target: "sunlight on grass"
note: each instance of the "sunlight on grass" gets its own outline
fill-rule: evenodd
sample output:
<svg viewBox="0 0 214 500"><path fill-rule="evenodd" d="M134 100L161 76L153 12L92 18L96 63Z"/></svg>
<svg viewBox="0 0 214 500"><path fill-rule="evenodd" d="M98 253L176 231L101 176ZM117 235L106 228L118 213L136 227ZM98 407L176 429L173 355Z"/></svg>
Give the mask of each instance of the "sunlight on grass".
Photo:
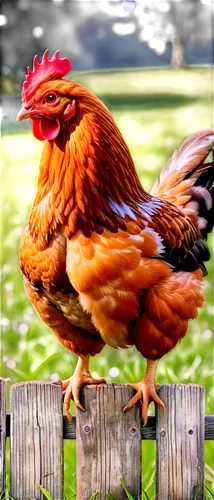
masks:
<svg viewBox="0 0 214 500"><path fill-rule="evenodd" d="M63 379L71 375L74 370L77 358L62 347L44 324L40 321L26 297L19 268L19 240L28 220L29 211L35 195L39 164L43 143L35 139L30 131L20 132L20 124L16 124L16 133L3 134L3 223L4 231L2 239L2 329L4 336L2 359L1 376L11 378L11 383L34 379L51 380L56 374ZM167 70L133 71L78 75L78 81L87 85L108 103L116 121L129 146L142 182L148 191L168 159L186 137L196 131L210 126L211 120L210 102L211 96L211 71L206 69L175 71ZM206 414L212 413L213 382L213 363L212 342L214 326L212 277L214 273L214 257L212 251L212 258L208 266L209 275L205 280L207 303L200 312L198 321L190 322L189 332L183 341L160 362L156 379L160 383L185 383L192 382L204 385L206 392ZM133 382L142 379L146 363L134 347L125 351L117 351L106 346L101 354L91 359L91 367L92 375L106 377L107 381L119 383ZM146 441L142 443L143 449L143 489L150 499L155 496L155 442ZM65 440L65 495L72 497L75 491L75 442ZM205 442L205 470L206 484L210 491L214 483L212 442ZM209 244L212 249L212 241L210 236ZM150 413L154 410L151 404ZM76 411L73 404L72 412Z"/></svg>
<svg viewBox="0 0 214 500"><path fill-rule="evenodd" d="M158 92L163 92L163 89L167 94L177 93L189 96L193 96L199 94L209 95L211 93L212 79L212 67L208 68L188 68L177 71L172 69L154 69L117 71L93 73L73 73L73 79L93 90L97 95L114 94L119 96L125 94L132 95L136 95L149 93L154 96Z"/></svg>

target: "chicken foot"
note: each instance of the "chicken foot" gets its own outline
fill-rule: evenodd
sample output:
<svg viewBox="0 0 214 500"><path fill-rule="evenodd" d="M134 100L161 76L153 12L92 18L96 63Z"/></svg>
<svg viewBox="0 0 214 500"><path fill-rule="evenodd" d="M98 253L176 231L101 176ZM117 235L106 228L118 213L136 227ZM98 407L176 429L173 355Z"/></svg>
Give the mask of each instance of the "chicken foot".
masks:
<svg viewBox="0 0 214 500"><path fill-rule="evenodd" d="M83 385L87 384L99 384L106 383L106 380L104 378L94 379L91 375L89 368L89 360L90 356L80 356L75 370L73 375L69 379L62 381L62 389L64 396L64 403L65 413L69 420L72 421L72 416L69 411L71 398L81 410L85 411L85 408L81 405L80 400L80 390Z"/></svg>
<svg viewBox="0 0 214 500"><path fill-rule="evenodd" d="M127 385L131 387L136 391L136 393L123 410L124 413L134 406L138 400L142 400L142 418L145 426L147 424L148 416L148 408L150 400L152 400L157 404L165 411L165 407L164 404L158 396L156 392L156 388L157 388L159 384L155 384L155 376L157 367L159 360L149 360L148 358L147 363L146 372L144 378L141 382L132 384L131 382Z"/></svg>

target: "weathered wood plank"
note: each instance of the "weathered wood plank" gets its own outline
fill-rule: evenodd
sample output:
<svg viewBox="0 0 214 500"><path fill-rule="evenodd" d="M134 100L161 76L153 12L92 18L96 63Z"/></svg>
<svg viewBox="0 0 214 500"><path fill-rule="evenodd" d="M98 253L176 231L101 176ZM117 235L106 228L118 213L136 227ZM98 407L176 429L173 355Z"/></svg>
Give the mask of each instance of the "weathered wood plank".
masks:
<svg viewBox="0 0 214 500"><path fill-rule="evenodd" d="M61 500L63 497L63 430L62 407L62 399L61 384L57 385L45 382L37 382L33 381L13 385L11 391L11 477L10 494L16 500L27 498L32 498L36 500L41 500L43 496L39 488L39 484L46 488L54 500Z"/></svg>
<svg viewBox="0 0 214 500"><path fill-rule="evenodd" d="M156 440L156 417L149 416L147 425L143 428L143 423L141 420L141 440ZM70 422L64 414L63 419L63 439L74 440L76 439L76 416L74 415L72 416L73 420ZM205 440L214 440L214 415L205 415ZM10 437L10 415L11 414L7 413L6 418L6 437Z"/></svg>
<svg viewBox="0 0 214 500"><path fill-rule="evenodd" d="M6 435L6 380L2 378L0 378L0 495L2 494L5 489L5 455Z"/></svg>
<svg viewBox="0 0 214 500"><path fill-rule="evenodd" d="M187 385L164 385L159 388L159 395L165 405L166 409L165 415L160 408L157 408L156 449L156 465L157 487L156 493L159 500L193 500L203 500L204 462L204 387L193 384Z"/></svg>
<svg viewBox="0 0 214 500"><path fill-rule="evenodd" d="M110 492L118 500L123 500L127 497L120 483L120 478L123 477L126 485L135 500L141 499L141 441L140 418L140 405L137 405L125 414L121 411L135 392L129 386L106 385L103 384L98 386L89 386L84 388L82 392L81 399L87 412L77 410L76 422L77 428L76 433L78 470L77 471L77 500L88 500L97 489L99 493L97 499L102 500L106 500L106 491Z"/></svg>

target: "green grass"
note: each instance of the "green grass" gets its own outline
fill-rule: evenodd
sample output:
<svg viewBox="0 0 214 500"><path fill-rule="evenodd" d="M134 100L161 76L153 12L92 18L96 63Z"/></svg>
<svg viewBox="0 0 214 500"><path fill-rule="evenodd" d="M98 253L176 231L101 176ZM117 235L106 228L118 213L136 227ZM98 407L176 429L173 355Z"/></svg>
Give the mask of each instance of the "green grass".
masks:
<svg viewBox="0 0 214 500"><path fill-rule="evenodd" d="M67 378L74 370L77 358L62 347L44 324L38 319L25 295L18 263L18 252L20 238L28 219L28 215L36 190L39 160L43 144L35 139L30 131L20 131L21 124L17 124L14 132L3 136L3 154L4 158L2 220L3 224L2 245L2 326L3 338L1 376L11 378L11 383L35 379L52 380L56 377ZM187 136L196 131L211 126L211 71L206 69L176 71L168 70L153 70L76 75L78 81L89 87L99 95L110 109L129 146L144 187L148 190L171 154ZM204 385L206 392L206 414L212 414L211 402L213 395L213 357L212 353L213 311L213 287L211 278L214 274L214 256L208 264L209 277L205 279L207 301L197 321L190 323L189 331L185 339L170 353L160 361L157 376L158 383L185 383L192 382ZM145 362L135 348L124 351L117 351L106 346L101 355L91 359L91 370L93 375L105 376L108 382L126 383L128 381L133 382L141 379L145 368ZM155 442L145 440L142 445L143 451L143 488L149 499L155 497ZM65 494L68 498L75 494L75 441L65 441ZM205 466L206 486L212 491L214 479L212 467L212 448L210 442L205 442ZM118 367L118 377L111 377L110 372L111 367ZM72 402L72 412L75 413L75 406ZM208 243L212 247L211 236ZM150 414L154 411L151 404Z"/></svg>

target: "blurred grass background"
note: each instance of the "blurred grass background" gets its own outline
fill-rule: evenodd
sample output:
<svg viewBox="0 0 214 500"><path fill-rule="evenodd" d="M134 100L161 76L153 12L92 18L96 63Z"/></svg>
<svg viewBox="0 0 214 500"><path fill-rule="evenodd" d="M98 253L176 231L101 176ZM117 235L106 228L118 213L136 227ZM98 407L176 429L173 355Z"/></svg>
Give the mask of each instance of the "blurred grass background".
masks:
<svg viewBox="0 0 214 500"><path fill-rule="evenodd" d="M36 379L47 380L64 379L71 375L75 367L77 358L62 347L44 324L38 319L25 294L19 269L19 240L28 220L28 216L36 191L36 183L40 156L44 144L35 139L30 130L21 130L22 124L17 123L13 131L3 133L2 141L4 164L3 172L2 235L2 311L1 325L3 334L1 376L10 378L11 383ZM210 127L212 122L211 86L212 78L211 69L203 68L178 70L162 69L89 73L72 75L73 79L78 81L88 87L100 97L111 111L131 150L141 180L145 189L149 190L153 182L168 159L187 136L203 128ZM173 351L160 361L157 378L158 383L198 383L205 386L206 396L206 414L212 414L211 402L214 395L213 386L213 320L214 308L212 279L214 274L214 257L207 265L209 275L205 280L206 304L200 312L198 321L190 323L187 336ZM91 371L94 376L106 377L108 382L124 383L137 381L142 378L146 363L134 347L125 351L117 351L105 346L104 351L98 356L91 359ZM155 495L155 443L151 441L143 442L143 487L150 499ZM75 495L75 442L65 441L65 492L67 496ZM205 442L205 465L206 485L212 490L214 479L211 442ZM213 256L213 240L209 236L209 245ZM150 415L154 411L151 404ZM71 411L75 412L74 403Z"/></svg>

